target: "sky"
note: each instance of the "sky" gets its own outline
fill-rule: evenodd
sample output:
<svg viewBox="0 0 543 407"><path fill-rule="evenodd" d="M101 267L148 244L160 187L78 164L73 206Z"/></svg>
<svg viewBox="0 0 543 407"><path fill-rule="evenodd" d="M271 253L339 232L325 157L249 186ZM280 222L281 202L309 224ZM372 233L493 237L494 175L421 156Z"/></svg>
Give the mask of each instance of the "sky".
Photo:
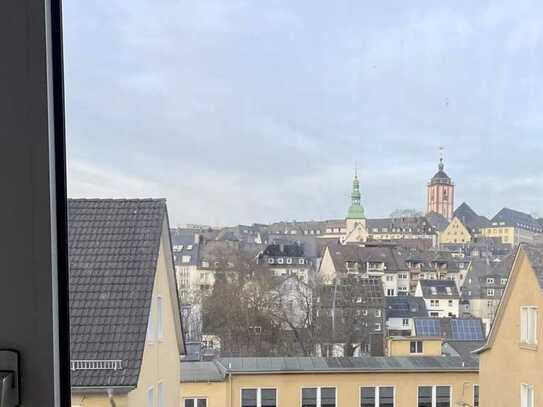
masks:
<svg viewBox="0 0 543 407"><path fill-rule="evenodd" d="M540 0L480 1L466 0L372 1L270 0L64 0L65 77L68 154L68 189L70 197L105 198L167 198L171 224L229 225L243 223L344 218L346 214L355 164L360 175L363 205L369 218L385 217L398 208L425 209L426 183L437 170L439 146L444 146L445 169L456 185L456 205L466 201L480 214L492 217L502 206L543 215L543 4Z"/></svg>

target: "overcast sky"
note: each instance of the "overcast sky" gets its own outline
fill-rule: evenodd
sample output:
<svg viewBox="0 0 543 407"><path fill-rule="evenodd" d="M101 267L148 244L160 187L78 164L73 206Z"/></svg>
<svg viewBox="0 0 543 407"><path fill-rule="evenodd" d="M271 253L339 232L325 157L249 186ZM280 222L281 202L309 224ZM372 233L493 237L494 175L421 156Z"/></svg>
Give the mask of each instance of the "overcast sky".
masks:
<svg viewBox="0 0 543 407"><path fill-rule="evenodd" d="M172 224L198 223L221 224L339 218L346 216L355 161L359 168L364 205L368 217L388 216L395 208L425 208L426 182L437 170L438 146L445 146L446 170L456 184L457 205L466 200L477 212L491 217L504 205L527 212L543 212L543 7L541 0L484 1L480 0L375 1L267 0L68 0L64 2L69 194L74 197L167 197Z"/></svg>

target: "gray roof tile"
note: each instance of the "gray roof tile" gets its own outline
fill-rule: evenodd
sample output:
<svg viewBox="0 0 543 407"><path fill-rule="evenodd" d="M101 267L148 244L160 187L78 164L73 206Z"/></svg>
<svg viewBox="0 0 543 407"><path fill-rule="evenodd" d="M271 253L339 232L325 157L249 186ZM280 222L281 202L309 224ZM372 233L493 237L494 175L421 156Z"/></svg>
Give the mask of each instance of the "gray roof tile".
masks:
<svg viewBox="0 0 543 407"><path fill-rule="evenodd" d="M101 370L93 369L72 371L72 386L137 386L142 359L162 228L166 213L166 200L97 200L75 199L68 201L70 326L71 360L122 360L122 370Z"/></svg>

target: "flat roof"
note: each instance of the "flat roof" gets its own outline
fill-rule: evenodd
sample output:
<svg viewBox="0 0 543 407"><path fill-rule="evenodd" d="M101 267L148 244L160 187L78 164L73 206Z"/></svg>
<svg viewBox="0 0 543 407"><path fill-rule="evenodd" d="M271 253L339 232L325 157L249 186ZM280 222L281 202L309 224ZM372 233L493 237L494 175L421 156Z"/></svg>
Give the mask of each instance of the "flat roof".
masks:
<svg viewBox="0 0 543 407"><path fill-rule="evenodd" d="M434 372L438 373L453 372L478 372L478 360L452 356L430 356L370 357L330 358L308 357L261 357L221 358L208 362L182 362L181 371L181 382L197 382L222 381L228 374L239 375L262 374L346 373L413 372Z"/></svg>

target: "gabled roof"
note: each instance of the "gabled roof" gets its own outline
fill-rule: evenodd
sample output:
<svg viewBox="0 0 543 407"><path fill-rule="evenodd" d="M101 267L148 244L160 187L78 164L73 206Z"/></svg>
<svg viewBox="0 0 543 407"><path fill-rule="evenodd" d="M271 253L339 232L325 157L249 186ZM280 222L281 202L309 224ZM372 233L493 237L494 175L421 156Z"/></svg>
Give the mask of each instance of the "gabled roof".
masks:
<svg viewBox="0 0 543 407"><path fill-rule="evenodd" d="M520 269L519 264L519 259L522 253L526 255L531 266L539 283L539 287L543 292L543 246L539 245L533 245L522 243L517 247L511 267L507 284L499 306L487 340L484 346L473 352L477 353L481 353L491 348L495 340L497 333L500 328L502 318L508 303L513 287L514 282Z"/></svg>
<svg viewBox="0 0 543 407"><path fill-rule="evenodd" d="M88 360L119 361L121 369L87 369L83 363L80 370L71 371L72 387L137 386L141 366L161 238L167 218L166 200L97 200L75 199L68 202L69 281L71 360L84 361Z"/></svg>
<svg viewBox="0 0 543 407"><path fill-rule="evenodd" d="M543 227L538 220L534 218L529 214L507 208L503 208L492 218L490 227L501 227L499 226L515 227L533 231L534 232L543 233Z"/></svg>
<svg viewBox="0 0 543 407"><path fill-rule="evenodd" d="M429 212L426 216L426 218L428 222L432 227L438 231L442 232L446 229L449 223L448 219L442 215L436 212Z"/></svg>
<svg viewBox="0 0 543 407"><path fill-rule="evenodd" d="M467 229L471 232L475 229L485 228L490 226L490 221L486 217L478 215L467 203L463 202L454 212L454 217L458 218Z"/></svg>
<svg viewBox="0 0 543 407"><path fill-rule="evenodd" d="M418 280L421 287L424 298L451 299L458 299L459 295L458 290L456 284L453 280Z"/></svg>
<svg viewBox="0 0 543 407"><path fill-rule="evenodd" d="M425 302L423 298L409 295L405 296L389 296L385 297L385 310L387 318L403 318L424 317L428 316Z"/></svg>

